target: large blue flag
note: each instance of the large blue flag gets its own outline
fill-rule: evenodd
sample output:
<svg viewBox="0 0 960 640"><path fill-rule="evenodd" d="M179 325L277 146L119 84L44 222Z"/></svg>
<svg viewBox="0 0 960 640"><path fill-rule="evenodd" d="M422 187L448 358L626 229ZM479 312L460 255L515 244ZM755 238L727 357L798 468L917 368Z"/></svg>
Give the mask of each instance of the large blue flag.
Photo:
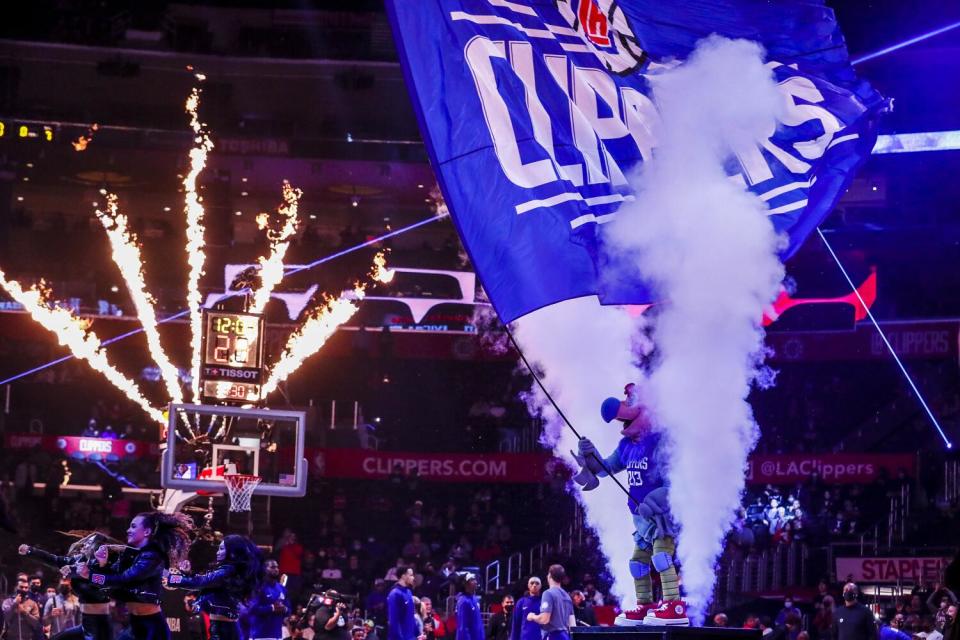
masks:
<svg viewBox="0 0 960 640"><path fill-rule="evenodd" d="M788 258L837 202L859 163L868 156L875 140L875 124L884 100L854 75L833 13L819 0L435 0L387 0L387 4L407 82L441 189L481 281L502 320L508 321L561 300L596 294L604 303L642 303L652 301L642 281L614 291L604 290L601 276L603 253L598 227L614 217L622 203L633 199L625 175L652 155L658 113L650 98L648 76L686 58L699 40L712 34L761 42L789 109L769 141L737 155L730 174L740 175L748 189L766 201L775 227L789 235Z"/></svg>

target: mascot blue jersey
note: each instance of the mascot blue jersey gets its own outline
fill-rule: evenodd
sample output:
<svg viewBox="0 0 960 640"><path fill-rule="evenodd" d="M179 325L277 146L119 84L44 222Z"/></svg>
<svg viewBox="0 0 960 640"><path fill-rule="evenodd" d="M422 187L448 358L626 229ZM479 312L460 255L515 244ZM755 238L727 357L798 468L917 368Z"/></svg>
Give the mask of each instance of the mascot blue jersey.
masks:
<svg viewBox="0 0 960 640"><path fill-rule="evenodd" d="M633 512L633 504L642 504L645 497L652 491L664 485L663 479L654 457L660 440L660 434L649 432L636 441L628 437L622 438L616 449L604 462L613 474L626 470L629 494L628 507Z"/></svg>

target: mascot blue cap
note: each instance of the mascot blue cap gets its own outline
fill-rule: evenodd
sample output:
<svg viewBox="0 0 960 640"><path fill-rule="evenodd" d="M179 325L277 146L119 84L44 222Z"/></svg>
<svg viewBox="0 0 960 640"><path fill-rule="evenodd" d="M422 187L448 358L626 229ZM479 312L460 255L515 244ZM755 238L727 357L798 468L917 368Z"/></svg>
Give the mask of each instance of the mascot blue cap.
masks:
<svg viewBox="0 0 960 640"><path fill-rule="evenodd" d="M620 400L614 397L610 397L603 401L600 412L603 420L608 423L616 418L620 408L621 402Z"/></svg>

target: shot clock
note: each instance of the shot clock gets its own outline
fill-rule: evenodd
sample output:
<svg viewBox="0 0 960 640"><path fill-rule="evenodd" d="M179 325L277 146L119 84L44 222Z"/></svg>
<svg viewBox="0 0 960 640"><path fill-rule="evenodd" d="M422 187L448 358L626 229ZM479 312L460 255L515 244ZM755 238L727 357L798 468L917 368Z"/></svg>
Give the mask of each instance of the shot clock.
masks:
<svg viewBox="0 0 960 640"><path fill-rule="evenodd" d="M209 402L247 404L260 403L264 371L263 355L264 319L261 315L221 311L205 311L203 318L204 331L203 335L200 386L203 400Z"/></svg>

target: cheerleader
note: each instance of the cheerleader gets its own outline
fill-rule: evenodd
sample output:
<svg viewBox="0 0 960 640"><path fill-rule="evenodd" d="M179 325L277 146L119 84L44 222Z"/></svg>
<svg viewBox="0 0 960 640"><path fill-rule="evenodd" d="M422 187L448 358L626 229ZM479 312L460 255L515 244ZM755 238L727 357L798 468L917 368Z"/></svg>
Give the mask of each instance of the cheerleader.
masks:
<svg viewBox="0 0 960 640"><path fill-rule="evenodd" d="M109 547L101 545L95 552L97 566L93 569L87 564L74 565L73 573L99 586L113 589L114 600L124 603L130 616L129 628L123 632L123 636L130 636L135 640L169 640L170 632L160 606L163 573L172 561L176 561L187 552L193 523L185 514L169 514L153 511L139 514L132 519L127 531L127 544L131 548L112 563L108 563Z"/></svg>
<svg viewBox="0 0 960 640"><path fill-rule="evenodd" d="M79 599L81 616L79 626L69 628L54 636L57 640L112 640L113 635L110 620L110 606L111 598L108 592L85 580L79 578L72 581L72 589ZM50 567L60 570L71 565L95 563L94 554L97 548L105 544L109 545L116 542L101 533L94 532L76 541L69 548L65 556L56 555L35 547L24 544L19 546L20 555L28 556Z"/></svg>
<svg viewBox="0 0 960 640"><path fill-rule="evenodd" d="M262 579L263 568L259 550L249 539L239 535L228 535L222 541L217 551L215 568L209 572L193 575L183 575L164 572L167 586L199 592L196 608L207 613L210 619L210 640L241 640L239 618L241 607L259 587Z"/></svg>

